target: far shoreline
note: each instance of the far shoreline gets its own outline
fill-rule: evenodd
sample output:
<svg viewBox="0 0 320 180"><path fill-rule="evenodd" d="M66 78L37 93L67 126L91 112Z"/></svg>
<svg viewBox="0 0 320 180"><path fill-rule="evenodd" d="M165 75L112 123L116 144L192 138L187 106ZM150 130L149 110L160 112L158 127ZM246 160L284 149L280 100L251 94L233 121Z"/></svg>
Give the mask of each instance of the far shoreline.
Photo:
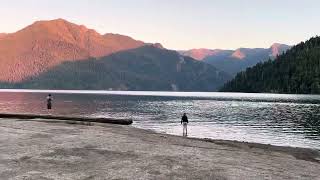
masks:
<svg viewBox="0 0 320 180"><path fill-rule="evenodd" d="M191 99L203 100L226 101L237 101L260 102L290 103L315 104L320 104L320 94L286 94L264 93L254 93L232 92L205 92L183 91L131 91L91 90L62 90L30 89L0 89L0 93L35 93L59 95L69 94L76 95L94 95L117 96L143 97L152 98L158 98Z"/></svg>

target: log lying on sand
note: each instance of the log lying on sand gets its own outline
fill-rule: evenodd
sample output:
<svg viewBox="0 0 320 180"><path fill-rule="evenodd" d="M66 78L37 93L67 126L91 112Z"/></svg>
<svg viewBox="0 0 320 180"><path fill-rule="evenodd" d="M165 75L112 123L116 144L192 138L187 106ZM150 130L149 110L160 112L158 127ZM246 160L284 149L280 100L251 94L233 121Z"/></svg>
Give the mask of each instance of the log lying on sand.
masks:
<svg viewBox="0 0 320 180"><path fill-rule="evenodd" d="M64 116L46 115L28 114L0 114L0 118L20 119L44 119L63 120L68 120L84 122L90 122L105 123L116 124L125 125L129 125L133 123L133 120L131 119L122 119L106 118L102 118L84 117L72 117Z"/></svg>

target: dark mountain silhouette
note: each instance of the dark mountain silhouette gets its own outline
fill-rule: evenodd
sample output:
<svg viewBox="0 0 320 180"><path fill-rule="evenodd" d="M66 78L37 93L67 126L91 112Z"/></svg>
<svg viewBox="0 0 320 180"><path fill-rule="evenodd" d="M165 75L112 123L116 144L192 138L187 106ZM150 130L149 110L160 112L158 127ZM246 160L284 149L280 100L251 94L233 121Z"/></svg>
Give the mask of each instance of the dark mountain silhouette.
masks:
<svg viewBox="0 0 320 180"><path fill-rule="evenodd" d="M117 90L138 90L189 91L214 91L225 83L231 77L225 73L218 70L213 66L195 60L189 57L183 56L176 52L152 46L153 45L147 45L139 48L123 51L99 58L91 58L87 60L71 62L67 61L42 73L38 76L30 78L20 83L10 84L2 84L3 87L18 88L53 89L87 89L104 90L108 89Z"/></svg>
<svg viewBox="0 0 320 180"><path fill-rule="evenodd" d="M270 60L266 62L257 64L255 67L249 68L244 72L238 73L234 79L226 84L221 90L223 91L242 92L260 92L283 93L289 93L320 94L320 37L316 37L293 47L284 54L279 56L274 60Z"/></svg>
<svg viewBox="0 0 320 180"><path fill-rule="evenodd" d="M45 21L39 21L15 33L7 34L2 35L0 39L0 81L13 82L19 82L29 77L34 76L51 68L60 64L65 61L76 61L90 58L91 57L100 57L124 50L132 49L144 46L144 42L135 40L126 36L115 34L111 34L101 35L94 30L89 29L82 25L77 25L62 19L55 19L57 20Z"/></svg>
<svg viewBox="0 0 320 180"><path fill-rule="evenodd" d="M271 47L267 49L261 48L249 49L251 48L240 48L236 50L221 50L197 49L186 51L182 51L181 53L205 62L210 64L232 75L234 75L239 72L244 70L248 67L254 66L256 64L267 60L270 58L274 59L275 57L289 49L290 49L290 46L282 44L274 43Z"/></svg>

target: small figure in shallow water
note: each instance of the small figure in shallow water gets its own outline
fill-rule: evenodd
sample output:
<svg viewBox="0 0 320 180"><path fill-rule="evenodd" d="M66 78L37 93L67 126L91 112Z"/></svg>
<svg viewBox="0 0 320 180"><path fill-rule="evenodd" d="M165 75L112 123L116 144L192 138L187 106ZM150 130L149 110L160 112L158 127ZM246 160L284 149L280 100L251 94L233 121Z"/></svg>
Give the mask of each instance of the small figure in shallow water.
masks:
<svg viewBox="0 0 320 180"><path fill-rule="evenodd" d="M187 136L187 130L188 118L186 114L187 113L184 113L181 119L181 124L183 124L183 136Z"/></svg>
<svg viewBox="0 0 320 180"><path fill-rule="evenodd" d="M50 93L47 97L47 109L51 109L52 107L52 97Z"/></svg>

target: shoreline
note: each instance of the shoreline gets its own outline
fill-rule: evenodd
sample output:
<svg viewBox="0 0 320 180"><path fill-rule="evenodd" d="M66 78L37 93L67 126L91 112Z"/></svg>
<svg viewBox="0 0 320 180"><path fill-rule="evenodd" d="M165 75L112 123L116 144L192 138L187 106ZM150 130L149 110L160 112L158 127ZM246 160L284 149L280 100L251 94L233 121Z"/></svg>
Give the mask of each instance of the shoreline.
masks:
<svg viewBox="0 0 320 180"><path fill-rule="evenodd" d="M181 136L177 135L157 132L155 130L147 129L140 128L132 126L132 124L124 124L129 125L128 127L136 130L143 131L147 133L154 134L165 137L169 136L179 138L183 138L191 140L212 143L222 145L230 146L240 148L248 149L252 148L256 148L286 153L291 155L298 159L315 162L320 163L320 149L309 148L299 147L287 146L283 146L267 144L251 142L232 140L217 139L209 138L186 137ZM99 126L103 127L109 124L115 124L124 125L119 123L100 122L94 121L79 121L71 118L66 120L60 119L56 119L52 118L46 118L41 120L37 120L29 119L31 121L51 123L62 123L78 125L93 126Z"/></svg>
<svg viewBox="0 0 320 180"><path fill-rule="evenodd" d="M303 148L286 147L234 141L194 138L189 138L173 135L157 133L151 130L141 129L131 126L125 126L113 124L105 124L90 122L61 121L37 119L0 119L0 149L2 153L0 157L0 177L7 179L26 177L35 177L35 179L60 179L83 179L90 177L94 178L145 179L193 179L255 179L259 178L286 179L298 178L303 179L315 179L320 176L320 154L319 150Z"/></svg>
<svg viewBox="0 0 320 180"><path fill-rule="evenodd" d="M281 152L290 154L298 159L316 162L320 163L320 149L312 148L299 147L289 146L283 146L277 145L267 144L252 142L243 141L231 140L217 139L209 138L187 137L171 134L156 132L155 130L139 128L137 127L131 126L129 127L155 134L166 136L171 136L179 138L184 138L192 140L205 142L223 145L236 147L241 148L249 148L247 149L254 148L265 149L273 151ZM99 125L102 126L104 125Z"/></svg>
<svg viewBox="0 0 320 180"><path fill-rule="evenodd" d="M51 123L67 122L71 124L78 124L87 125L91 123L97 123L95 124L101 126L104 124L110 124L129 125L133 128L144 130L149 131L147 132L180 137L182 136L177 135L158 132L154 130L149 129L145 129L133 126L133 119L115 118L102 118L86 117L68 116L64 116L45 114L16 114L4 113L0 113L0 119L4 118L13 119L20 119L27 120L42 119L42 122L53 122ZM285 146L276 145L270 144L266 144L255 142L232 140L218 139L208 138L190 137L186 138L197 140L216 143L227 143L225 144L231 143L239 145L245 144L249 147L255 147L268 148L273 147L272 149L279 151L282 149L294 148L303 149L307 150L307 149L320 152L320 149L303 147Z"/></svg>
<svg viewBox="0 0 320 180"><path fill-rule="evenodd" d="M276 151L283 152L287 150L293 150L302 151L308 155L319 158L318 162L320 163L320 149L312 148L301 147L287 146L282 146L278 145L266 144L253 142L241 141L233 140L217 139L209 138L189 137L185 137L178 135L171 134L158 132L154 130L150 129L145 129L133 126L132 123L130 124L125 124L129 127L137 130L146 131L147 133L156 134L164 136L170 136L180 138L184 138L197 141L201 141L206 142L218 144L235 146L240 147L246 146L249 148L255 148L270 149ZM63 123L81 125L98 126L102 126L102 127L106 124L118 124L116 123L101 122L91 121L79 121L71 119L66 120L60 119L59 118L56 122L54 118L49 118L51 119L36 120L32 120L34 121L52 123ZM0 117L1 119L1 115L0 113ZM310 159L312 158L307 158ZM317 161L316 159L315 162Z"/></svg>
<svg viewBox="0 0 320 180"><path fill-rule="evenodd" d="M185 137L178 135L166 133L157 132L157 131L150 129L145 129L137 127L131 125L132 128L136 128L136 129L148 131L148 132L158 134L171 136L178 137L186 138L196 140L209 142L216 143L227 143L227 142L239 144L245 144L251 147L261 147L266 146L279 147L275 149L281 148L285 148L302 149L314 151L319 151L320 154L320 149L314 148L305 147L285 146L271 144L267 144L255 142L243 141L236 140L220 139L209 138L193 137Z"/></svg>
<svg viewBox="0 0 320 180"><path fill-rule="evenodd" d="M59 94L76 94L99 95L127 96L135 96L158 97L183 98L191 98L191 99L195 98L199 99L220 100L224 101L226 100L241 101L245 100L255 102L281 102L285 103L293 101L297 103L304 103L319 104L320 94L290 94L268 93L256 93L234 92L227 92L211 91L207 92L187 91L120 91L98 90L69 90L55 89L57 90L51 89L0 89L0 93L41 93L48 94L46 93ZM292 96L309 96L310 98L306 100L301 100L303 99L298 100L292 99ZM274 99L269 99L263 96L266 95L272 95ZM248 95L252 96L248 100ZM238 95L236 99L234 95ZM253 96L257 99L252 99Z"/></svg>
<svg viewBox="0 0 320 180"><path fill-rule="evenodd" d="M320 163L320 149L308 148L301 147L285 146L266 144L251 142L232 140L215 139L211 138L205 138L189 137L185 137L177 135L170 134L164 133L160 133L153 130L148 129L144 129L132 126L129 127L145 131L149 133L157 134L161 136L170 136L180 138L185 138L190 140L206 142L211 143L228 146L247 149L255 148L268 150L278 152L286 153L291 155L298 159L314 162Z"/></svg>

